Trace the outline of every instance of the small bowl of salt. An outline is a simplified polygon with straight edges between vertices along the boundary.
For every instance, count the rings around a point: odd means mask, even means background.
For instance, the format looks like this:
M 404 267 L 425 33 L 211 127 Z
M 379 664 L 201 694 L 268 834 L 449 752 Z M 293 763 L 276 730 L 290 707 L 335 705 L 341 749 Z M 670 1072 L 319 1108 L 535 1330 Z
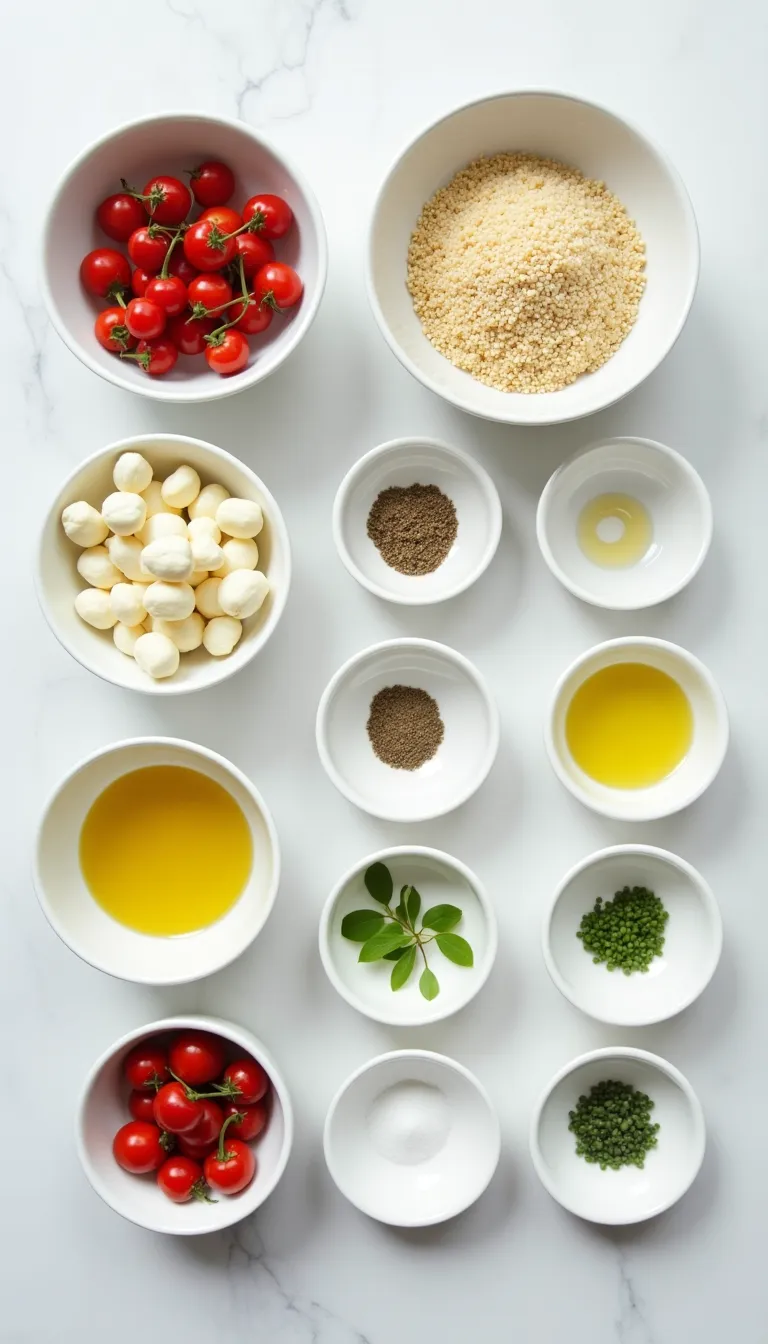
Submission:
M 349 1076 L 330 1104 L 324 1131 L 324 1152 L 330 1174 L 343 1195 L 362 1212 L 379 1221 L 398 1227 L 421 1227 L 440 1223 L 462 1212 L 478 1199 L 493 1178 L 500 1155 L 500 1127 L 494 1108 L 482 1084 L 464 1066 L 446 1056 L 422 1050 L 400 1050 L 376 1057 Z

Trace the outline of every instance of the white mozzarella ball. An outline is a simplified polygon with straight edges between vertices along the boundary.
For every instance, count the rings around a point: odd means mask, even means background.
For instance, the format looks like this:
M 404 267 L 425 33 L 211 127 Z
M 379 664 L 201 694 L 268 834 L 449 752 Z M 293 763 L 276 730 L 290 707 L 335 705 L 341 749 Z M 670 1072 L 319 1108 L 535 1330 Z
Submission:
M 213 517 L 205 516 L 199 516 L 201 517 L 191 518 L 187 528 L 188 535 L 190 542 L 201 536 L 209 536 L 217 545 L 221 540 L 221 532 Z
M 114 565 L 106 547 L 99 545 L 83 550 L 77 560 L 77 569 L 82 578 L 88 583 L 97 588 L 110 589 L 116 584 L 122 582 L 124 577 L 120 570 Z
M 187 464 L 178 467 L 162 484 L 161 493 L 164 502 L 171 507 L 180 508 L 186 508 L 195 500 L 200 492 L 201 486 L 200 478 L 196 470 Z
M 156 539 L 142 550 L 141 562 L 144 572 L 156 578 L 174 582 L 185 582 L 196 567 L 193 558 L 192 551 L 189 541 L 180 536 L 167 536 Z
M 228 655 L 232 651 L 242 635 L 242 624 L 238 619 L 225 615 L 211 619 L 205 627 L 203 635 L 203 645 L 212 656 L 219 657 Z
M 142 544 L 136 537 L 112 535 L 105 543 L 110 559 L 126 578 L 132 581 L 140 581 L 144 576 L 141 565 Z
M 78 501 L 64 508 L 61 521 L 67 537 L 76 544 L 82 547 L 91 547 L 99 545 L 107 537 L 109 530 L 100 513 L 91 505 L 84 501 Z
M 161 513 L 179 514 L 180 510 L 167 504 L 162 496 L 162 482 L 153 479 L 148 486 L 141 493 L 146 505 L 147 517 L 151 517 Z
M 141 454 L 134 452 L 125 452 L 118 458 L 113 471 L 113 479 L 116 489 L 121 492 L 129 492 L 142 493 L 150 484 L 152 480 L 152 467 Z
M 224 561 L 224 553 L 222 547 L 215 542 L 211 536 L 202 535 L 194 537 L 191 541 L 191 551 L 196 569 L 216 570 Z
M 148 516 L 144 525 L 137 534 L 139 541 L 145 546 L 164 536 L 176 536 L 187 537 L 187 529 L 183 518 L 177 513 L 163 512 Z
M 144 601 L 144 585 L 120 582 L 112 588 L 110 597 L 112 610 L 119 622 L 129 627 L 139 625 L 145 618 L 147 613 Z
M 250 538 L 233 538 L 224 542 L 222 546 L 224 561 L 214 572 L 217 577 L 224 578 L 235 570 L 254 570 L 258 564 L 259 552 L 257 544 Z
M 200 570 L 195 570 L 189 578 L 188 583 L 194 588 L 196 588 L 204 582 L 209 576 L 208 571 L 202 569 Z
M 134 657 L 142 670 L 156 680 L 173 676 L 178 669 L 180 658 L 179 650 L 173 642 L 165 635 L 155 632 L 142 634 L 136 641 L 134 647 Z
M 243 570 L 235 570 L 223 579 L 218 594 L 218 601 L 225 614 L 241 619 L 251 616 L 260 608 L 269 591 L 269 582 L 261 571 Z
M 220 503 L 216 511 L 216 521 L 222 532 L 233 538 L 252 538 L 260 532 L 263 526 L 263 514 L 259 504 L 251 500 L 235 498 L 227 498 Z
M 207 619 L 223 616 L 225 614 L 219 603 L 218 594 L 222 580 L 215 578 L 208 578 L 196 588 L 194 592 L 196 609 Z
M 195 591 L 187 583 L 174 583 L 163 581 L 156 581 L 146 588 L 144 599 L 146 609 L 151 616 L 171 620 L 185 620 L 195 608 Z
M 109 592 L 99 588 L 88 588 L 77 595 L 74 603 L 77 614 L 86 622 L 97 629 L 104 630 L 109 629 L 116 624 L 117 618 L 112 611 Z
M 223 485 L 212 483 L 203 487 L 198 495 L 189 506 L 188 512 L 191 521 L 203 517 L 215 518 L 219 505 L 225 500 L 229 498 L 229 492 Z
M 137 640 L 146 632 L 141 624 L 129 625 L 118 621 L 113 628 L 113 640 L 119 651 L 127 656 L 133 657 Z
M 107 496 L 102 505 L 102 517 L 112 532 L 118 535 L 131 535 L 143 527 L 146 517 L 146 503 L 142 496 L 133 492 L 118 491 Z
M 171 621 L 153 618 L 152 623 L 152 631 L 166 635 L 174 643 L 181 653 L 191 652 L 202 645 L 204 626 L 203 617 L 196 611 L 184 620 L 178 621 Z

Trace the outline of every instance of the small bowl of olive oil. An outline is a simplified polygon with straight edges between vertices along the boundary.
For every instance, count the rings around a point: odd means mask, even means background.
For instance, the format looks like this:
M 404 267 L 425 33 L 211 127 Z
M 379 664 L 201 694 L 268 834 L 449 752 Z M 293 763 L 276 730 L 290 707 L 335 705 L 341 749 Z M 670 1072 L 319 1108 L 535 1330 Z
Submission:
M 725 700 L 710 671 L 688 651 L 667 641 L 642 637 L 627 637 L 602 643 L 581 656 L 566 671 L 555 686 L 545 732 L 548 756 L 558 778 L 579 800 L 594 811 L 618 820 L 647 821 L 670 815 L 688 806 L 705 791 L 719 772 L 730 736 Z
M 129 740 L 104 748 L 76 766 L 58 786 L 45 809 L 38 835 L 33 878 L 44 914 L 63 941 L 86 962 L 112 975 L 138 983 L 169 985 L 189 982 L 217 971 L 237 957 L 260 932 L 272 908 L 278 887 L 280 863 L 277 835 L 269 811 L 253 784 L 230 762 L 201 746 L 177 739 L 153 737 Z

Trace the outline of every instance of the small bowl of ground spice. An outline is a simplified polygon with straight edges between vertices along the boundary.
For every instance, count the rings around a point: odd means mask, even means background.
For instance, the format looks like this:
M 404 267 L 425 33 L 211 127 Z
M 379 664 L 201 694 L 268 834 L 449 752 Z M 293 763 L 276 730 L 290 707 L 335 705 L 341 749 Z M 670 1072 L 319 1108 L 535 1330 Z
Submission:
M 448 813 L 466 801 L 482 785 L 495 759 L 499 743 L 499 713 L 483 677 L 465 657 L 445 645 L 422 639 L 395 639 L 374 645 L 351 658 L 332 678 L 320 700 L 315 728 L 319 756 L 332 782 L 355 806 L 386 821 L 421 822 Z
M 722 946 L 722 919 L 713 893 L 699 873 L 686 861 L 662 849 L 644 845 L 626 845 L 607 848 L 582 860 L 561 881 L 545 918 L 542 933 L 544 961 L 555 985 L 573 1005 L 597 1020 L 620 1026 L 644 1026 L 668 1019 L 689 1006 L 705 989 L 717 968 Z
M 498 547 L 502 523 L 502 508 L 496 487 L 487 472 L 467 453 L 427 437 L 394 440 L 370 450 L 348 471 L 337 493 L 333 514 L 333 532 L 339 555 L 350 574 L 374 595 L 399 604 L 418 605 L 441 602 L 469 588 L 488 567 Z
M 603 1225 L 627 1225 L 643 1221 L 668 1209 L 686 1193 L 700 1170 L 707 1142 L 702 1107 L 690 1083 L 678 1069 L 659 1056 L 632 1047 L 608 1047 L 584 1054 L 563 1067 L 547 1085 L 533 1112 L 529 1136 L 531 1157 L 537 1174 L 550 1195 L 572 1214 Z
M 699 275 L 699 243 L 694 214 L 682 181 L 666 157 L 635 128 L 602 107 L 571 96 L 538 90 L 510 93 L 480 100 L 451 112 L 419 135 L 399 156 L 378 194 L 370 232 L 367 271 L 369 299 L 383 335 L 404 366 L 432 391 L 471 414 L 512 424 L 550 424 L 578 418 L 609 406 L 639 385 L 671 350 L 687 319 Z

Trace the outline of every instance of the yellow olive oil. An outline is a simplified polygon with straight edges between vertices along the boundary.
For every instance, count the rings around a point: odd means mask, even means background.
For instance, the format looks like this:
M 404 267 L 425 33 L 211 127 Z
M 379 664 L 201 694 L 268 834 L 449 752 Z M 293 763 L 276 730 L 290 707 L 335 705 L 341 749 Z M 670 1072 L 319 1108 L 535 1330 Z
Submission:
M 84 821 L 80 835 L 79 858 L 84 879 L 94 899 L 113 919 L 139 933 L 161 936 L 186 934 L 214 923 L 234 905 L 247 883 L 252 863 L 252 843 L 249 825 L 239 805 L 226 789 L 202 773 L 183 767 L 164 765 L 141 768 L 117 778 L 95 800 Z
M 582 509 L 577 524 L 577 534 L 580 547 L 590 561 L 604 568 L 627 568 L 639 562 L 646 554 L 651 546 L 653 533 L 650 516 L 641 501 L 622 493 L 606 493 L 589 500 Z
M 624 789 L 637 789 L 651 786 L 667 776 L 679 765 L 689 750 L 693 734 L 693 717 L 690 704 L 680 685 L 670 676 L 656 668 L 642 663 L 616 663 L 593 674 L 576 691 L 567 709 L 565 728 L 567 745 L 576 764 L 593 780 L 608 787 Z

